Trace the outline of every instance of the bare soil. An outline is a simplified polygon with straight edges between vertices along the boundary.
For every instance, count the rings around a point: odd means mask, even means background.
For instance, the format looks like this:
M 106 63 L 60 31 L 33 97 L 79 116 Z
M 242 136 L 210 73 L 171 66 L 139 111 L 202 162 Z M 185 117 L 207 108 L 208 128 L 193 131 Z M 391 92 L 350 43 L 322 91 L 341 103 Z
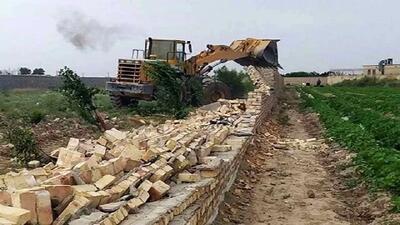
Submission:
M 356 225 L 373 224 L 399 224 L 398 215 L 390 213 L 391 205 L 389 196 L 382 193 L 370 193 L 351 164 L 351 159 L 354 155 L 323 138 L 321 134 L 323 130 L 315 114 L 302 112 L 299 108 L 299 100 L 294 90 L 288 90 L 280 108 L 277 108 L 271 118 L 263 124 L 247 153 L 239 171 L 238 177 L 230 191 L 226 194 L 225 203 L 221 206 L 220 213 L 213 225 L 234 224 L 247 224 L 255 225 L 259 224 L 282 225 L 305 225 L 352 224 Z

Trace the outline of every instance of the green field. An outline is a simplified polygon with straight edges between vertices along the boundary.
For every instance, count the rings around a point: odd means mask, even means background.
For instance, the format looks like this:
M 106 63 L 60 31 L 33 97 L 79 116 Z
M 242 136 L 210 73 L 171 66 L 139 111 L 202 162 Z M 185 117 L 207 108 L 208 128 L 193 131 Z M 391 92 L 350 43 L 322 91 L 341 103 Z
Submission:
M 312 87 L 304 87 L 299 89 L 301 95 L 306 107 L 310 107 L 320 114 L 320 118 L 327 129 L 327 135 L 331 137 L 340 144 L 357 153 L 354 163 L 367 181 L 371 184 L 371 187 L 390 191 L 394 197 L 393 199 L 397 209 L 400 210 L 400 89 L 396 88 L 374 87 L 326 87 L 322 88 Z
M 0 116 L 13 120 L 16 119 L 22 119 L 33 123 L 36 117 L 42 117 L 43 119 L 64 118 L 78 118 L 79 116 L 73 106 L 69 104 L 66 98 L 58 92 L 54 91 L 28 91 L 25 90 L 21 91 L 14 91 L 0 92 Z M 125 108 L 119 109 L 114 108 L 107 94 L 98 94 L 95 99 L 95 103 L 98 107 L 99 111 L 104 113 L 111 117 L 121 117 L 134 114 L 135 113 L 134 109 Z

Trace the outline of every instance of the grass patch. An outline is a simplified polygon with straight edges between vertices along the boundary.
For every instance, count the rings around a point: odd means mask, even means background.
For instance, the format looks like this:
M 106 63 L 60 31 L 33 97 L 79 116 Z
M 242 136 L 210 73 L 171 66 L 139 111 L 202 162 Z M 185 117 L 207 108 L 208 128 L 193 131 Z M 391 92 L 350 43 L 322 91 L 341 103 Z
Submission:
M 22 120 L 28 123 L 36 123 L 47 119 L 48 118 L 76 118 L 78 116 L 73 107 L 68 103 L 66 98 L 58 92 L 49 90 L 48 91 L 36 90 L 23 91 L 19 90 L 20 91 L 14 91 L 0 92 L 0 114 L 6 118 L 12 120 Z M 102 94 L 96 94 L 94 100 L 100 111 L 108 114 L 113 117 L 118 116 L 123 116 L 136 113 L 135 111 L 129 110 L 122 110 L 114 108 L 108 95 L 100 93 Z
M 334 86 L 339 87 L 395 87 L 399 88 L 400 86 L 400 80 L 392 79 L 384 78 L 386 79 L 379 79 L 375 77 L 364 77 L 360 79 L 350 80 L 346 80 L 340 83 L 332 85 Z

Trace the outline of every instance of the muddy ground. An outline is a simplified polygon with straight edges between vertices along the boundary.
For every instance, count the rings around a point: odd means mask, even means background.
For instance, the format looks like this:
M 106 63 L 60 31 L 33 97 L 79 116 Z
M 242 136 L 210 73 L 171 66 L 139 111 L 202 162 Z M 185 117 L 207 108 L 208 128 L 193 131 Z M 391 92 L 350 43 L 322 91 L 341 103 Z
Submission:
M 399 215 L 390 212 L 391 208 L 390 197 L 383 193 L 375 192 L 370 192 L 352 165 L 351 158 L 355 155 L 322 137 L 323 130 L 316 114 L 303 111 L 299 106 L 300 101 L 295 90 L 288 89 L 281 100 L 280 106 L 275 109 L 272 116 L 262 126 L 248 151 L 239 171 L 238 176 L 230 192 L 226 193 L 225 203 L 221 206 L 220 213 L 213 225 L 236 224 L 255 225 L 259 224 L 280 225 L 307 225 L 350 224 L 354 225 L 375 224 L 400 224 Z

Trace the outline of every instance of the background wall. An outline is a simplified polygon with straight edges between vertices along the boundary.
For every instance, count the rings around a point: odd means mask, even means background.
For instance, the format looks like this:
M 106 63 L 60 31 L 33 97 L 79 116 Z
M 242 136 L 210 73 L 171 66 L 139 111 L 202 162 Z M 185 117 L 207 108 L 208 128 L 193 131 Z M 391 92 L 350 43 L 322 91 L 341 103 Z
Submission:
M 38 76 L 30 75 L 26 76 L 22 75 L 0 75 L 0 90 L 23 89 L 52 89 L 60 87 L 62 82 L 60 77 L 48 76 Z M 82 81 L 89 86 L 93 87 L 104 88 L 107 81 L 109 81 L 109 78 L 103 77 L 81 77 Z
M 287 85 L 300 85 L 309 83 L 311 86 L 315 86 L 319 80 L 321 81 L 321 85 L 325 85 L 329 82 L 327 82 L 327 77 L 284 77 L 284 84 Z
M 338 76 L 318 77 L 283 77 L 284 83 L 286 85 L 301 85 L 309 83 L 311 86 L 315 86 L 319 78 L 321 81 L 321 85 L 330 85 L 342 82 L 342 81 L 349 80 L 360 79 L 368 75 L 366 75 L 360 74 L 362 75 L 342 75 Z M 377 75 L 376 78 L 381 79 L 396 79 L 400 80 L 400 75 Z M 372 77 L 371 74 L 370 77 Z

